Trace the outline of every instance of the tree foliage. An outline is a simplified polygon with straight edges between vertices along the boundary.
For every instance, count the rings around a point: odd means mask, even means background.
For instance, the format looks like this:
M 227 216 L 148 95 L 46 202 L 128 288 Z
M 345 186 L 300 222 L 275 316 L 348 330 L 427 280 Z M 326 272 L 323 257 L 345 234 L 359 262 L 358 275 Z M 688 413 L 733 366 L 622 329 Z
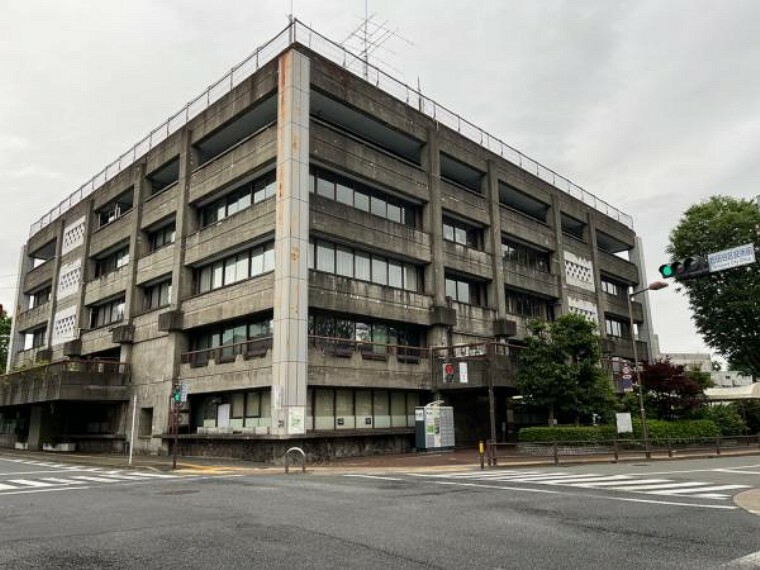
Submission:
M 760 265 L 755 264 L 715 273 L 701 278 L 685 281 L 681 285 L 686 292 L 697 329 L 703 336 L 706 343 L 721 353 L 738 369 L 756 376 L 760 373 L 760 278 Z M 756 241 L 756 225 L 760 223 L 760 212 L 753 201 L 721 196 L 715 196 L 688 209 L 672 232 L 667 250 L 673 260 L 694 256 L 706 256 L 710 253 Z
M 9 344 L 11 329 L 11 319 L 6 313 L 0 313 L 0 374 L 5 373 Z
M 693 377 L 694 371 L 687 372 L 683 365 L 675 365 L 666 360 L 644 364 L 641 373 L 641 380 L 649 413 L 654 413 L 658 419 L 671 420 L 686 417 L 705 403 L 704 388 L 700 381 Z
M 605 419 L 610 417 L 615 404 L 609 379 L 605 377 L 599 363 L 601 353 L 600 342 L 595 325 L 583 317 L 575 314 L 566 314 L 549 324 L 538 320 L 530 322 L 526 348 L 521 352 L 517 378 L 518 386 L 526 403 L 547 408 L 549 413 L 549 422 L 552 423 L 556 415 L 572 418 L 575 422 L 589 421 L 594 413 Z

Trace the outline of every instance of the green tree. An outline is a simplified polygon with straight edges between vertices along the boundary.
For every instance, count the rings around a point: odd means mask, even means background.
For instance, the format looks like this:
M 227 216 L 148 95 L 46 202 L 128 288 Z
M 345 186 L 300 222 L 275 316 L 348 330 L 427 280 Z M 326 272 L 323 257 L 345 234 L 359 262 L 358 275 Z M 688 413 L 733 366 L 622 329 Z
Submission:
M 728 436 L 744 434 L 747 430 L 747 425 L 738 408 L 732 405 L 728 405 L 718 404 L 720 405 L 708 406 L 701 409 L 695 416 L 701 419 L 705 419 L 713 421 L 718 427 L 722 435 Z
M 686 291 L 696 328 L 703 336 L 707 344 L 719 351 L 738 369 L 748 372 L 755 376 L 760 375 L 760 305 L 757 301 L 760 297 L 760 265 L 755 264 L 715 273 L 701 278 L 685 281 L 679 285 Z M 667 250 L 673 260 L 694 256 L 705 256 L 709 253 L 756 241 L 756 225 L 760 223 L 760 212 L 753 201 L 723 196 L 715 196 L 688 209 L 672 232 Z
M 609 380 L 604 374 L 600 366 L 600 341 L 595 325 L 583 317 L 575 314 L 566 314 L 551 323 L 532 321 L 528 325 L 530 335 L 526 338 L 527 346 L 520 354 L 517 382 L 526 404 L 545 407 L 548 411 L 550 425 L 557 416 L 572 418 L 577 423 L 590 420 L 593 414 L 598 414 L 604 419 L 610 419 L 614 406 L 614 398 Z
M 0 312 L 0 374 L 5 373 L 11 330 L 11 319 L 5 312 Z

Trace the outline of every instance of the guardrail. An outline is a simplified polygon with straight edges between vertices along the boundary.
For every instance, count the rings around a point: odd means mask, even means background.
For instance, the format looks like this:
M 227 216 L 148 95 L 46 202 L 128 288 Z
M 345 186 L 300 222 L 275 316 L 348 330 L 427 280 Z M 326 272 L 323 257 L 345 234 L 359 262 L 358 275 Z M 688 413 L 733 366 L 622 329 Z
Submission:
M 226 74 L 161 124 L 30 226 L 30 235 L 38 232 L 115 176 L 133 164 L 141 157 L 180 129 L 269 62 L 290 45 L 297 42 L 306 46 L 332 62 L 364 78 L 390 95 L 416 108 L 424 114 L 566 193 L 630 228 L 634 228 L 632 217 L 624 213 L 576 184 L 424 95 L 414 88 L 393 77 L 294 18 L 289 25 L 235 66 Z
M 273 342 L 272 337 L 262 337 L 264 338 L 254 339 L 238 343 L 183 353 L 180 358 L 182 364 L 189 364 L 193 367 L 198 367 L 207 366 L 211 359 L 217 364 L 232 362 L 235 360 L 237 355 L 242 355 L 246 359 L 264 357 L 271 348 Z
M 586 441 L 567 441 L 503 443 L 486 442 L 485 457 L 489 466 L 497 466 L 499 461 L 532 458 L 545 458 L 558 465 L 562 458 L 607 458 L 616 461 L 624 457 L 663 457 L 673 458 L 679 453 L 696 453 L 721 455 L 726 452 L 755 449 L 760 451 L 760 434 L 754 435 L 721 436 L 706 438 L 649 438 L 648 445 L 641 439 L 617 439 Z

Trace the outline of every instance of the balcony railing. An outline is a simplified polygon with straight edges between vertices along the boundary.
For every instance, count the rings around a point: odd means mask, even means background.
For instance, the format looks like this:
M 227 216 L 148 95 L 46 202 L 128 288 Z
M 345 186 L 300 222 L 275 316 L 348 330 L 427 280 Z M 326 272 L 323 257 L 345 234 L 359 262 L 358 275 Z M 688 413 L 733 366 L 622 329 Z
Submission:
M 111 401 L 128 399 L 127 391 L 129 383 L 129 364 L 117 361 L 96 359 L 94 360 L 64 360 L 14 371 L 9 374 L 0 376 L 0 406 L 19 405 L 58 400 L 70 400 Z
M 351 358 L 355 354 L 359 354 L 365 360 L 387 361 L 391 355 L 399 362 L 410 364 L 418 364 L 421 360 L 429 358 L 430 349 L 425 347 L 379 343 L 332 337 L 327 337 L 311 335 L 309 339 L 309 347 L 321 351 L 323 355 L 342 358 Z
M 244 359 L 259 358 L 263 358 L 272 347 L 272 337 L 264 337 L 233 344 L 183 353 L 181 356 L 181 364 L 188 364 L 192 367 L 203 367 L 208 365 L 209 361 L 213 360 L 215 364 L 234 362 L 238 355 L 242 355 Z

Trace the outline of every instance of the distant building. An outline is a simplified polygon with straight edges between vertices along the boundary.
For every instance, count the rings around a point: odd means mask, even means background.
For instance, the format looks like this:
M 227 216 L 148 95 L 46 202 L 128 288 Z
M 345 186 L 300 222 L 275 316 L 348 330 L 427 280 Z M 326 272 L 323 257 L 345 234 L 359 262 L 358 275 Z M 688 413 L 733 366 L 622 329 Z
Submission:
M 659 358 L 662 360 L 667 360 L 676 365 L 684 365 L 688 370 L 695 367 L 704 372 L 712 372 L 712 357 L 710 353 L 660 353 Z
M 33 448 L 46 439 L 73 440 L 83 449 L 118 449 L 129 435 L 133 397 L 137 397 L 138 451 L 164 454 L 170 446 L 170 396 L 180 384 L 189 392 L 178 417 L 184 451 L 261 458 L 295 444 L 336 453 L 411 449 L 416 406 L 441 398 L 455 407 L 458 442 L 488 437 L 488 385 L 496 387 L 496 426 L 512 423 L 507 402 L 515 393 L 515 358 L 524 342 L 527 319 L 579 313 L 600 325 L 606 359 L 619 374 L 621 359 L 632 360 L 634 333 L 629 325 L 628 292 L 641 283 L 641 247 L 627 215 L 296 22 L 87 184 L 34 224 L 23 248 L 9 372 L 0 387 L 0 426 L 14 424 Z M 652 334 L 641 299 L 631 303 L 640 357 L 647 358 Z M 36 363 L 51 362 L 46 368 L 28 368 Z
M 753 381 L 751 376 L 744 375 L 740 372 L 734 371 L 711 371 L 711 379 L 716 387 L 727 387 L 746 386 L 752 384 Z

